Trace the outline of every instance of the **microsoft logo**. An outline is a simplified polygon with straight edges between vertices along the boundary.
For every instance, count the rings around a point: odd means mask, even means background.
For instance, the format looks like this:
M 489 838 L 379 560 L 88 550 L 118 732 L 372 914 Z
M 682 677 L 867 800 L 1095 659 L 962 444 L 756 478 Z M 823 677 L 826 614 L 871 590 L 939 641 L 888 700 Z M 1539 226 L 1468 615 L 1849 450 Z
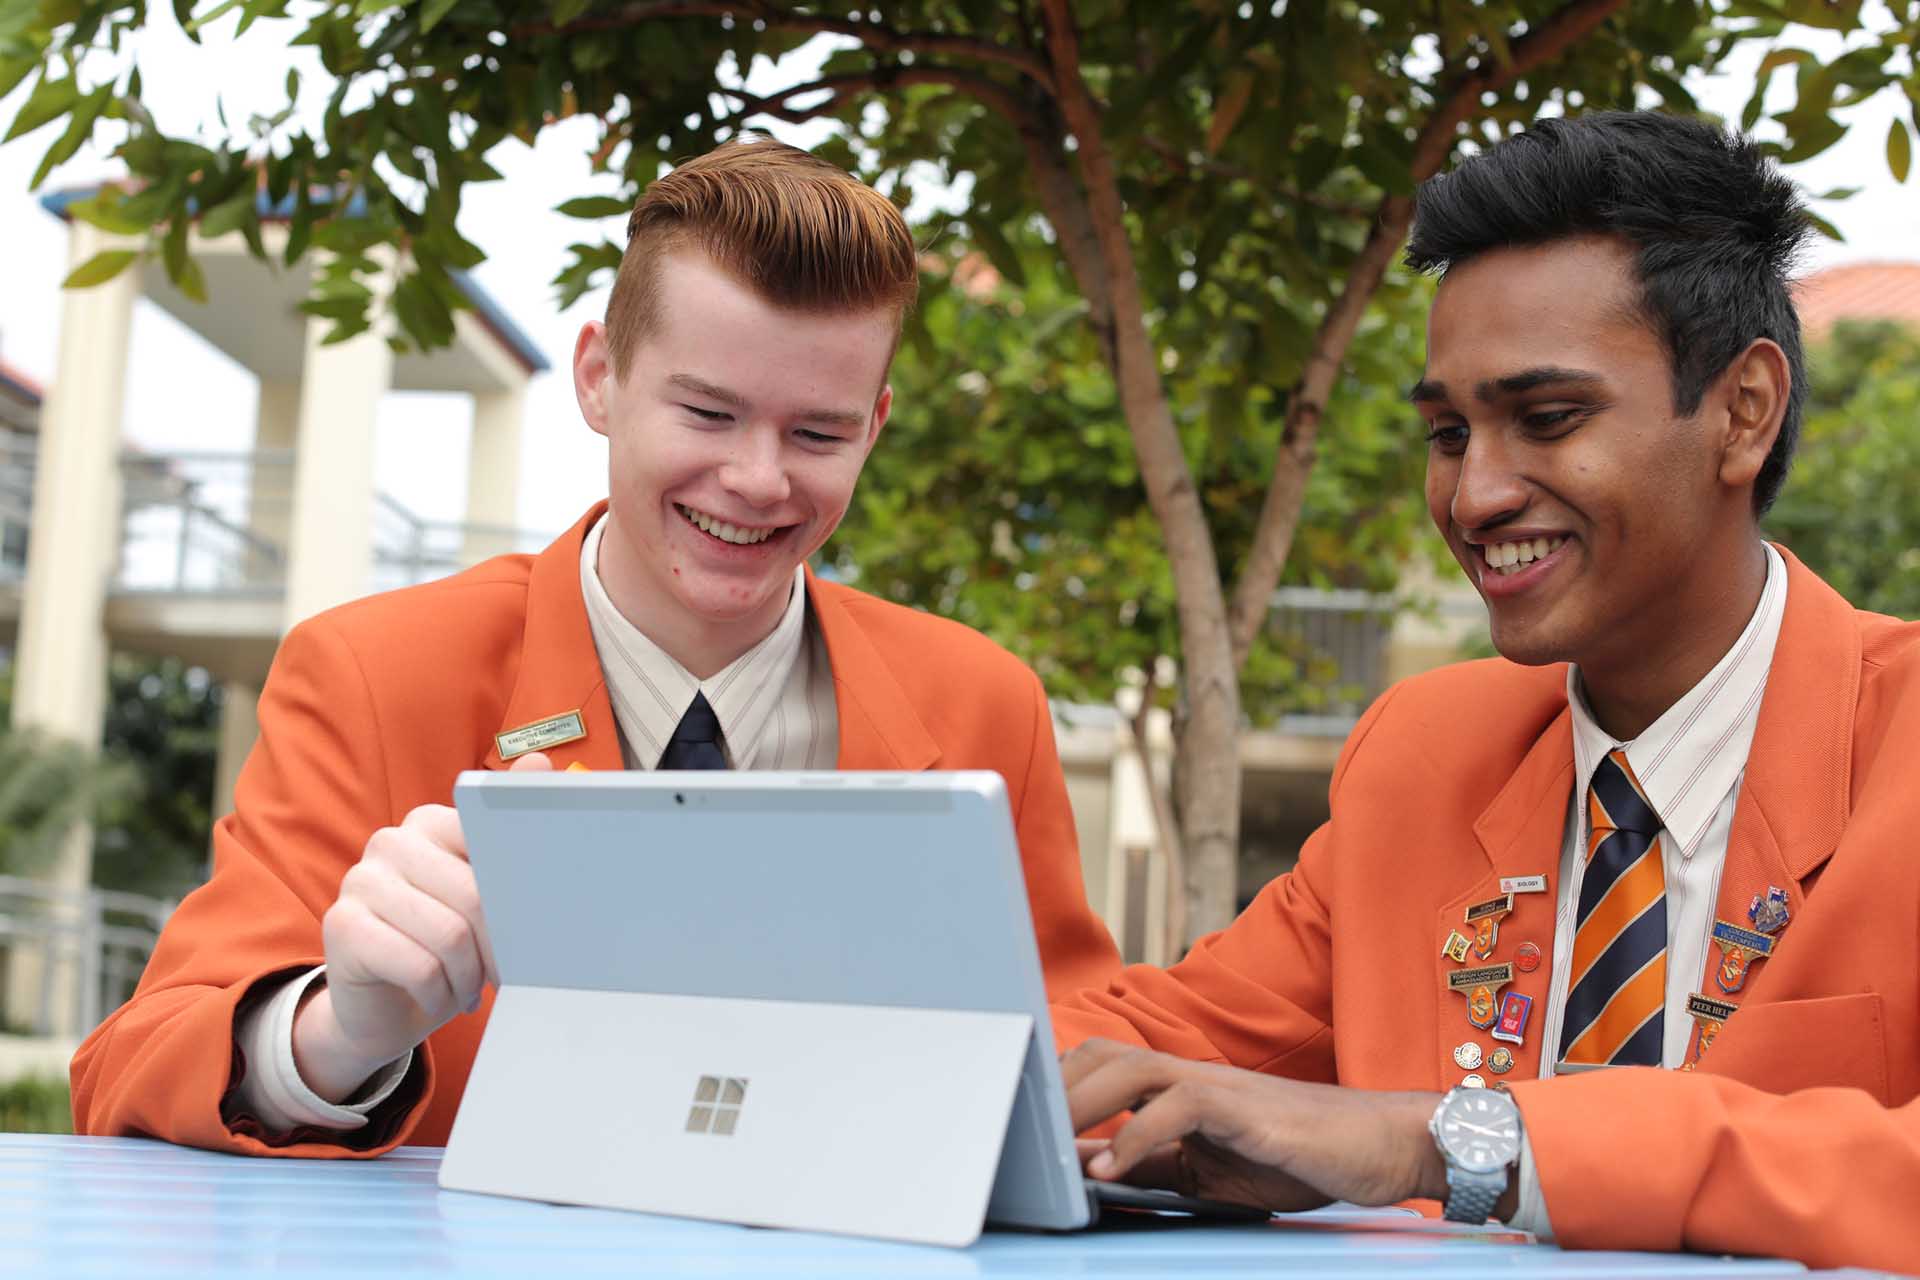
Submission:
M 702 1076 L 697 1082 L 686 1126 L 686 1132 L 703 1133 L 730 1136 L 734 1133 L 748 1083 L 746 1078 Z

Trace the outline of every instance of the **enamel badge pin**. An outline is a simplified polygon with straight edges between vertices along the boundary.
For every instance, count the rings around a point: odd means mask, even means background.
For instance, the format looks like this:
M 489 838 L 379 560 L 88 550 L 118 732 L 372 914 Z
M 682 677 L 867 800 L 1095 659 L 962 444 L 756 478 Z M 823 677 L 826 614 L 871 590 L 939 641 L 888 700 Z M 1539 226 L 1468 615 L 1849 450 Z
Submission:
M 1515 992 L 1506 994 L 1502 999 L 1498 1025 L 1492 1029 L 1491 1034 L 1494 1039 L 1519 1045 L 1523 1043 L 1532 1004 L 1532 997 Z
M 1687 1010 L 1699 1026 L 1693 1058 L 1682 1068 L 1689 1071 L 1700 1061 L 1719 1033 L 1725 1022 L 1738 1008 L 1738 1004 L 1699 994 L 1688 996 Z
M 1443 956 L 1456 963 L 1466 963 L 1472 940 L 1458 930 L 1452 930 L 1443 945 Z
M 1716 920 L 1712 930 L 1712 939 L 1721 949 L 1722 959 L 1715 976 L 1717 985 L 1730 995 L 1743 987 L 1752 959 L 1769 957 L 1776 941 L 1772 936 L 1743 928 L 1723 920 Z
M 1770 886 L 1764 895 L 1755 895 L 1748 909 L 1747 915 L 1755 930 L 1763 934 L 1771 935 L 1779 932 L 1791 920 L 1787 891 L 1778 887 Z
M 1511 963 L 1456 970 L 1446 976 L 1449 989 L 1466 996 L 1468 1003 L 1468 1020 L 1473 1025 L 1484 1029 L 1493 1026 L 1497 1016 L 1497 1000 L 1500 989 L 1513 981 L 1513 967 Z
M 1497 941 L 1499 921 L 1513 911 L 1514 895 L 1509 892 L 1487 901 L 1469 906 L 1465 912 L 1465 923 L 1474 926 L 1475 931 L 1472 943 L 1472 951 L 1482 959 L 1490 959 Z

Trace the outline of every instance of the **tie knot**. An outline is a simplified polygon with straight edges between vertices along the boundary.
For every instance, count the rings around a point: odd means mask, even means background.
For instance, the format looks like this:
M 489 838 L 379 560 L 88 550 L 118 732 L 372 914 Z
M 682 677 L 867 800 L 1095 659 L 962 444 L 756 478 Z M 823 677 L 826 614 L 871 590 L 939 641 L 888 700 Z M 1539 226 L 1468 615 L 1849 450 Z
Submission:
M 1640 787 L 1623 750 L 1615 749 L 1608 754 L 1596 770 L 1591 785 L 1591 825 L 1596 832 L 1603 829 L 1633 832 L 1650 838 L 1658 834 L 1664 824 Z
M 673 735 L 675 740 L 690 743 L 713 743 L 719 741 L 720 727 L 717 715 L 702 693 L 698 693 L 683 715 Z

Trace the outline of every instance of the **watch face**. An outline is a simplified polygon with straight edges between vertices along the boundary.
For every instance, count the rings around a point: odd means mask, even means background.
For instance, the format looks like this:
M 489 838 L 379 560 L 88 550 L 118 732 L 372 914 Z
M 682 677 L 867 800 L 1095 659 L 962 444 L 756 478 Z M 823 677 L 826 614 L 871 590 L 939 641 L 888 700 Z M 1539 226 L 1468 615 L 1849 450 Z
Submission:
M 1455 1164 L 1470 1172 L 1491 1172 L 1507 1166 L 1517 1159 L 1520 1151 L 1520 1131 L 1517 1108 L 1505 1094 L 1490 1089 L 1464 1088 L 1455 1090 L 1446 1099 L 1435 1124 L 1435 1136 L 1443 1151 Z

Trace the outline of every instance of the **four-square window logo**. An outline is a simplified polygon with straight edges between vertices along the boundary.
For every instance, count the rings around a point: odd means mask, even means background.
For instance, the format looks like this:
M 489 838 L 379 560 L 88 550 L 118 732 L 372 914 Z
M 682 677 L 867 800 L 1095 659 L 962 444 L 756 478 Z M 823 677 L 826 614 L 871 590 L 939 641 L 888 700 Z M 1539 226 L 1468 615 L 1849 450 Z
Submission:
M 734 1133 L 748 1083 L 746 1078 L 702 1076 L 697 1083 L 686 1127 L 687 1132 L 703 1133 L 730 1136 Z

